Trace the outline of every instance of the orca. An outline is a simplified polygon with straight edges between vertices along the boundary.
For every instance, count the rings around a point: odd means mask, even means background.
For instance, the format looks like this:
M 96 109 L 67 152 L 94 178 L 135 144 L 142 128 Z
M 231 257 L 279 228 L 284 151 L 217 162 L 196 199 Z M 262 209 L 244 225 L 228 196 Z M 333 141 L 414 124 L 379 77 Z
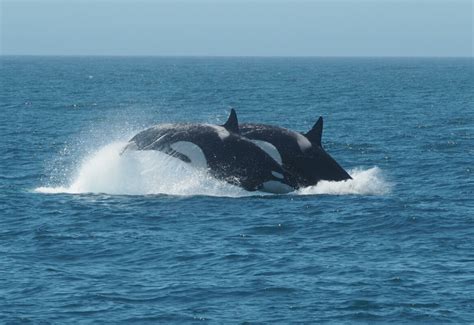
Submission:
M 305 187 L 315 185 L 321 180 L 334 181 L 339 181 L 351 179 L 351 177 L 323 148 L 321 142 L 323 126 L 323 118 L 319 117 L 318 121 L 314 125 L 311 130 L 304 134 L 284 128 L 265 124 L 245 123 L 241 124 L 239 129 L 241 135 L 250 139 L 259 146 L 277 161 L 281 166 L 295 177 L 297 183 L 297 187 Z
M 156 150 L 176 158 L 193 166 L 207 171 L 216 178 L 241 187 L 249 191 L 254 191 L 258 190 L 275 193 L 285 193 L 293 191 L 297 185 L 293 175 L 287 171 L 263 150 L 250 140 L 243 137 L 239 134 L 239 126 L 236 113 L 232 108 L 228 121 L 223 125 L 188 123 L 164 124 L 154 126 L 135 135 L 129 142 L 122 152 L 123 153 L 129 150 Z

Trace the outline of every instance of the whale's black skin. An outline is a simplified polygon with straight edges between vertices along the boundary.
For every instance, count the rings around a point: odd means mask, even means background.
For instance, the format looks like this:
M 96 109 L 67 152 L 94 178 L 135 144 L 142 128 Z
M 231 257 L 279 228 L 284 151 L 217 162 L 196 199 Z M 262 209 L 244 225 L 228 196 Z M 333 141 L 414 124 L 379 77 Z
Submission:
M 320 180 L 339 181 L 351 179 L 350 175 L 324 150 L 321 144 L 321 140 L 323 121 L 321 116 L 310 131 L 304 135 L 300 133 L 287 129 L 270 125 L 246 123 L 239 125 L 241 135 L 252 140 L 259 140 L 255 143 L 262 141 L 270 143 L 277 149 L 281 159 L 282 167 L 289 172 L 293 174 L 297 181 L 299 187 L 303 187 L 317 184 Z
M 139 150 L 157 150 L 191 164 L 197 160 L 204 161 L 205 166 L 210 174 L 217 178 L 251 191 L 260 190 L 279 193 L 283 193 L 291 191 L 297 187 L 296 181 L 292 175 L 286 171 L 265 152 L 251 141 L 239 135 L 237 119 L 233 110 L 229 121 L 223 126 L 207 124 L 166 124 L 154 126 L 139 133 L 132 138 L 124 151 L 132 149 Z

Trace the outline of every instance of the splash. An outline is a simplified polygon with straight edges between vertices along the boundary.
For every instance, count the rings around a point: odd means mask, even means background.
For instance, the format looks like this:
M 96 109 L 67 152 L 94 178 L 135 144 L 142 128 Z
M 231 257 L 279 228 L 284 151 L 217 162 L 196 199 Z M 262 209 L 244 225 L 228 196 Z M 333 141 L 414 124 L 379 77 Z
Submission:
M 192 168 L 185 163 L 157 151 L 145 151 L 127 152 L 122 155 L 120 154 L 127 142 L 115 142 L 104 147 L 84 159 L 69 185 L 53 187 L 39 187 L 34 191 L 42 193 L 67 193 L 71 194 L 94 193 L 103 193 L 115 195 L 148 195 L 152 194 L 224 196 L 237 197 L 252 194 L 240 188 L 215 179 L 203 171 Z
M 304 188 L 297 191 L 296 193 L 303 195 L 316 195 L 320 194 L 339 195 L 384 195 L 390 193 L 391 189 L 391 184 L 384 179 L 382 172 L 377 166 L 366 170 L 360 169 L 355 169 L 348 171 L 352 178 L 351 180 L 341 181 L 337 182 L 331 181 L 320 181 L 317 185 Z
M 266 195 L 260 192 L 250 192 L 211 177 L 206 171 L 193 168 L 183 162 L 157 151 L 129 151 L 122 155 L 120 154 L 127 143 L 119 141 L 104 146 L 97 151 L 87 156 L 78 166 L 65 185 L 55 186 L 45 186 L 36 188 L 35 192 L 52 194 L 59 193 L 77 194 L 92 193 L 101 193 L 115 195 L 143 195 L 160 194 L 184 196 L 199 195 L 227 197 L 238 197 L 254 195 Z M 373 195 L 381 195 L 389 192 L 389 185 L 384 181 L 379 168 L 375 167 L 367 170 L 354 170 L 350 172 L 353 180 L 338 182 L 321 182 L 314 186 L 298 190 L 293 194 L 302 195 L 331 194 L 339 195 L 348 194 Z

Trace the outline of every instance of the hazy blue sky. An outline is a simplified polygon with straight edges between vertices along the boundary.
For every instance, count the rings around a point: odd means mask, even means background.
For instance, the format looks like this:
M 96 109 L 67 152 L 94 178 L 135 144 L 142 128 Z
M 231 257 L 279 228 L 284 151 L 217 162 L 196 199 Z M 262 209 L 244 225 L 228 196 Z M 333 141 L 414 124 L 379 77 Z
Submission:
M 171 55 L 260 56 L 473 56 L 473 6 L 471 0 L 415 0 L 393 1 L 389 0 L 363 1 L 348 0 L 344 1 L 274 1 L 266 0 L 244 1 L 231 0 L 145 1 L 106 1 L 74 0 L 62 1 L 30 0 L 1 0 L 1 44 L 0 50 L 1 54 L 122 55 Z

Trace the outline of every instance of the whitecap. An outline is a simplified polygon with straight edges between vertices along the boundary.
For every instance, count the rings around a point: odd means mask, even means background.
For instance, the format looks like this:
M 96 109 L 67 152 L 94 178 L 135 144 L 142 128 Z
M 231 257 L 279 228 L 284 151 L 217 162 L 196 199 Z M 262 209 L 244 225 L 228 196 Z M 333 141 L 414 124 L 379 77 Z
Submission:
M 296 194 L 305 195 L 315 195 L 319 194 L 338 195 L 384 195 L 390 193 L 392 186 L 393 185 L 386 181 L 380 168 L 376 167 L 366 169 L 355 169 L 348 171 L 352 178 L 352 179 L 338 182 L 332 181 L 321 181 L 314 186 L 303 188 L 295 192 Z

